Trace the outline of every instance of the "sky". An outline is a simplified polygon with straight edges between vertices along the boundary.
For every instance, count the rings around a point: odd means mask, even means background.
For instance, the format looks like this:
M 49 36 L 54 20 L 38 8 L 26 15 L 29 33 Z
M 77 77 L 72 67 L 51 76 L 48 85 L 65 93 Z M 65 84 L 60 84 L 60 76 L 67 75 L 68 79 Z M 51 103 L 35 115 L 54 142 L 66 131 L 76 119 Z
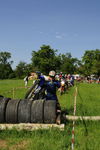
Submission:
M 60 53 L 65 54 L 70 52 L 73 57 L 77 57 L 79 60 L 83 56 L 86 50 L 91 50 L 100 49 L 100 0 L 0 0 L 0 51 L 6 51 L 11 53 L 11 58 L 14 62 L 12 67 L 15 68 L 21 60 L 30 64 L 32 55 L 31 54 L 33 50 L 38 51 L 42 45 L 50 45 L 51 49 L 58 50 L 58 54 Z

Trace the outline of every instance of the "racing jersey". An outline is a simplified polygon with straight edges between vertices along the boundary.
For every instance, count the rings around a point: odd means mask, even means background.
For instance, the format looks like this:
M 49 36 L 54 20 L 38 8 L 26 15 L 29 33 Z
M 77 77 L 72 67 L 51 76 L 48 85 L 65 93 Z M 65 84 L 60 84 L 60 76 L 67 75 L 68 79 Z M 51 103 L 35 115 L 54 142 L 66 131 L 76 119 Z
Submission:
M 52 81 L 47 81 L 45 86 L 46 88 L 46 94 L 47 92 L 46 96 L 46 100 L 57 100 L 56 89 L 59 88 L 60 88 L 60 82 L 56 80 Z
M 39 76 L 39 81 L 40 79 L 39 84 L 39 86 L 42 87 L 44 85 L 45 81 L 45 80 L 44 76 Z

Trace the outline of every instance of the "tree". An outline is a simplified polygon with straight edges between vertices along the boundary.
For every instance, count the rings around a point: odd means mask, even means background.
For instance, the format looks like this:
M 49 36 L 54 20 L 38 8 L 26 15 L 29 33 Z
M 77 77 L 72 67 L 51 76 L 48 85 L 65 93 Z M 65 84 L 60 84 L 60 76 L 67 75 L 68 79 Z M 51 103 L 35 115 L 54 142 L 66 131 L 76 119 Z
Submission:
M 39 49 L 36 53 L 36 51 L 32 51 L 32 60 L 31 58 L 33 67 L 35 70 L 40 70 L 42 73 L 47 74 L 49 74 L 47 73 L 51 70 L 58 70 L 58 69 L 60 65 L 61 64 L 60 59 L 57 55 L 57 53 L 56 55 L 57 50 L 50 49 L 52 48 L 48 45 L 43 45 L 40 47 L 40 51 Z
M 70 73 L 71 74 L 75 73 L 78 65 L 78 61 L 79 62 L 77 58 L 72 58 L 71 53 L 68 53 L 64 54 L 60 54 L 61 64 L 60 69 L 61 71 L 66 73 L 69 74 Z
M 14 72 L 13 71 L 11 65 L 13 62 L 14 61 L 10 61 L 11 57 L 11 53 L 7 52 L 0 52 L 0 77 L 1 79 L 5 79 L 9 78 L 10 74 Z
M 94 50 L 89 50 L 85 51 L 83 58 L 82 56 L 82 60 L 84 67 L 84 72 L 85 70 L 84 74 L 87 75 L 95 74 L 99 76 L 100 74 L 100 50 L 98 49 Z
M 25 63 L 27 62 L 20 61 L 18 65 L 16 67 L 15 71 L 16 77 L 21 79 L 25 77 L 25 76 L 30 74 L 33 70 L 32 65 L 30 64 Z
M 24 78 L 24 75 L 25 77 L 28 73 L 27 66 L 26 62 L 20 61 L 18 65 L 16 66 L 15 73 L 17 78 Z
M 4 64 L 4 65 L 8 64 L 12 64 L 13 62 L 14 61 L 9 61 L 9 60 L 11 57 L 11 53 L 7 52 L 0 52 L 0 64 Z

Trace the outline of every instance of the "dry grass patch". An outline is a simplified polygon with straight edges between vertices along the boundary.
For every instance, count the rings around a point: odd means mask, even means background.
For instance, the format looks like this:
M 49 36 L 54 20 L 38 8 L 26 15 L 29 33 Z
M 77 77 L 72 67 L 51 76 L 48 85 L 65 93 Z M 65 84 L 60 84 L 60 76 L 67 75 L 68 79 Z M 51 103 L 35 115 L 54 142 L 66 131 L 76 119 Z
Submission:
M 21 141 L 14 145 L 9 148 L 9 150 L 27 150 L 27 145 L 28 147 L 29 142 L 25 140 Z
M 7 141 L 3 140 L 0 139 L 0 150 L 2 148 L 3 149 L 7 147 Z

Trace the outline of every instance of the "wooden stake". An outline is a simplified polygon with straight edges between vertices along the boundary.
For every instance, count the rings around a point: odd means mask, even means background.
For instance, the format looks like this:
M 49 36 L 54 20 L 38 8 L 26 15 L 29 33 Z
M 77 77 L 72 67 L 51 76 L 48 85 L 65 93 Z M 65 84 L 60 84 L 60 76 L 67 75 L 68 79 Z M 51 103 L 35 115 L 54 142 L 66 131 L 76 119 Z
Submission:
M 14 98 L 14 93 L 15 95 L 14 87 L 13 89 L 13 100 Z

